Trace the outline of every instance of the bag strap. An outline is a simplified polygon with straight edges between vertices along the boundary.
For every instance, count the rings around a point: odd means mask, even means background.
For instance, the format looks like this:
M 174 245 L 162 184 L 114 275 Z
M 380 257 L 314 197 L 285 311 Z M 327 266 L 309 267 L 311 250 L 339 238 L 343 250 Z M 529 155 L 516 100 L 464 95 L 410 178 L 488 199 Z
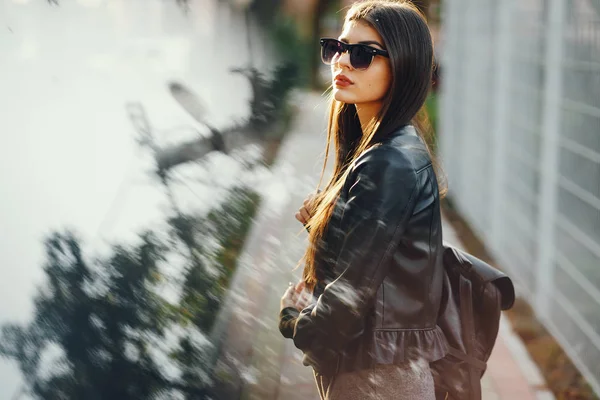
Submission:
M 460 297 L 461 319 L 463 335 L 463 340 L 465 347 L 466 356 L 473 360 L 474 357 L 475 334 L 472 295 L 472 282 L 460 274 L 460 281 L 459 285 Z M 469 400 L 481 400 L 482 397 L 480 379 L 480 375 L 477 370 L 475 365 L 469 362 L 467 366 L 468 370 L 470 387 L 470 395 Z

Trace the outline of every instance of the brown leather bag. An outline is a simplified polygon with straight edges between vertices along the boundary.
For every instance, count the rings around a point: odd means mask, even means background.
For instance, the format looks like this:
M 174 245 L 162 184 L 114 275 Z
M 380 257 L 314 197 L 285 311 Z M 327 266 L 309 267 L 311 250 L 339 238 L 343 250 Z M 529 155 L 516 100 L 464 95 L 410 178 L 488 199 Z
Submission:
M 451 350 L 443 359 L 431 363 L 436 390 L 436 400 L 482 400 L 480 381 L 487 367 L 487 363 L 498 334 L 501 311 L 510 309 L 514 303 L 515 293 L 513 284 L 508 276 L 481 260 L 465 252 L 444 243 L 443 261 L 445 272 L 441 307 L 438 319 L 438 324 L 446 335 Z

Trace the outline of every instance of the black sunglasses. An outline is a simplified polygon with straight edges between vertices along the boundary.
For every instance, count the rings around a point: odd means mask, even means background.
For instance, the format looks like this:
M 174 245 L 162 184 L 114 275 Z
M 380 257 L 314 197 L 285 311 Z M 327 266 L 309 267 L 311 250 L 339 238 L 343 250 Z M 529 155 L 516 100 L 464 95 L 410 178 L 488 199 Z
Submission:
M 321 56 L 323 63 L 330 65 L 334 64 L 344 52 L 348 52 L 350 56 L 350 62 L 353 68 L 361 70 L 367 69 L 376 55 L 384 56 L 389 58 L 389 55 L 387 51 L 374 48 L 364 44 L 348 44 L 332 38 L 320 38 L 321 50 Z

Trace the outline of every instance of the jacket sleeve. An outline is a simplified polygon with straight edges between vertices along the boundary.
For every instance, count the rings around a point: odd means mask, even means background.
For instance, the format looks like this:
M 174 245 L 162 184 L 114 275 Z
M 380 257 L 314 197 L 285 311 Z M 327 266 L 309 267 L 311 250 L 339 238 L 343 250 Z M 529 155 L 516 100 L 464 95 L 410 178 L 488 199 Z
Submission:
M 279 329 L 282 335 L 286 338 L 292 338 L 293 336 L 294 328 L 297 318 L 299 314 L 299 311 L 292 307 L 287 307 L 280 311 L 279 320 Z
M 349 342 L 363 333 L 366 315 L 387 272 L 391 255 L 398 244 L 414 208 L 417 186 L 417 176 L 412 164 L 401 151 L 394 149 L 377 148 L 360 158 L 348 176 L 350 186 L 347 199 L 342 212 L 339 232 L 345 236 L 336 258 L 335 270 L 341 272 L 334 281 L 327 285 L 317 302 L 303 310 L 297 318 L 294 329 L 293 338 L 295 346 L 304 352 L 305 362 L 319 370 L 319 363 L 335 358 Z

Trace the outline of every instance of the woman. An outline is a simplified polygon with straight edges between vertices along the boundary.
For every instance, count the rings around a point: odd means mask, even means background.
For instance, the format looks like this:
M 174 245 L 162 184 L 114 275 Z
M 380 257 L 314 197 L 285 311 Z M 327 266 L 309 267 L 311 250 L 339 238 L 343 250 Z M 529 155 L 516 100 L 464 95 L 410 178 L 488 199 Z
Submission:
M 412 123 L 425 101 L 431 83 L 433 50 L 430 32 L 422 15 L 412 4 L 387 1 L 367 1 L 354 4 L 348 11 L 340 39 L 321 39 L 323 62 L 331 65 L 333 88 L 325 160 L 332 140 L 336 147 L 336 161 L 333 176 L 322 192 L 306 202 L 297 218 L 307 224 L 310 245 L 305 253 L 303 278 L 297 287 L 291 284 L 281 300 L 280 331 L 304 352 L 303 364 L 313 366 L 321 399 L 434 399 L 434 383 L 428 364 L 443 357 L 447 351 L 447 341 L 436 323 L 440 304 L 443 269 L 441 264 L 442 234 L 440 211 L 440 192 L 430 153 L 421 133 Z M 302 300 L 302 292 L 312 292 L 314 301 L 307 303 Z

